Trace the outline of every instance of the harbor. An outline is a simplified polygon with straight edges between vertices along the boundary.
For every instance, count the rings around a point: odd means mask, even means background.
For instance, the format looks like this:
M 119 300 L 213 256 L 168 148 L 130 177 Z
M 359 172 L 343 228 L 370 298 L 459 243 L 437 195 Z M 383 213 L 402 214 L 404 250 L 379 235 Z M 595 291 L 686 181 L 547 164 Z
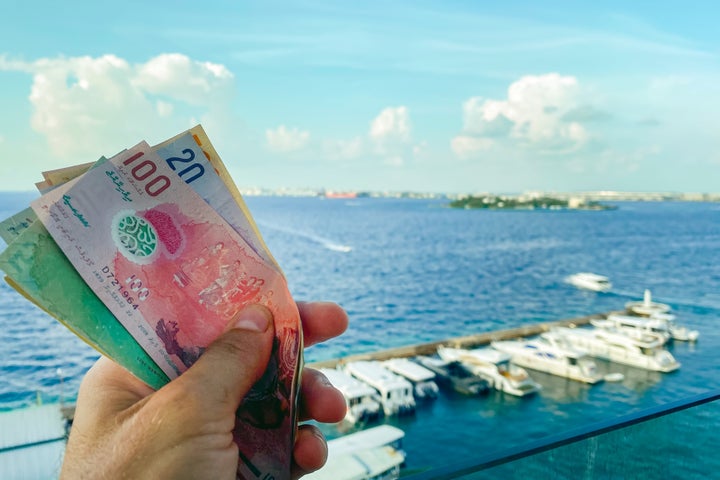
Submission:
M 354 445 L 352 452 L 343 451 L 341 457 L 330 448 L 329 467 L 314 474 L 312 479 L 367 478 L 399 478 L 407 456 L 396 437 L 405 438 L 405 428 L 423 422 L 436 403 L 457 402 L 459 396 L 492 410 L 500 398 L 505 408 L 510 397 L 519 398 L 517 408 L 539 395 L 545 385 L 553 389 L 564 380 L 566 393 L 569 383 L 583 385 L 574 391 L 588 392 L 595 384 L 624 382 L 644 370 L 658 382 L 662 376 L 679 369 L 681 365 L 667 348 L 676 341 L 693 345 L 700 333 L 677 325 L 668 305 L 652 302 L 650 292 L 646 291 L 643 301 L 627 302 L 624 309 L 555 321 L 533 323 L 516 328 L 504 329 L 346 356 L 307 365 L 321 371 L 345 396 L 348 406 L 346 418 L 332 429 L 325 428 L 331 444 L 338 442 Z M 365 477 L 354 471 L 351 476 L 339 476 L 336 465 L 342 461 L 366 465 Z M 377 430 L 394 425 L 393 442 L 377 445 Z M 364 444 L 363 438 L 373 438 L 373 444 Z M 562 402 L 573 401 L 571 397 L 555 399 Z

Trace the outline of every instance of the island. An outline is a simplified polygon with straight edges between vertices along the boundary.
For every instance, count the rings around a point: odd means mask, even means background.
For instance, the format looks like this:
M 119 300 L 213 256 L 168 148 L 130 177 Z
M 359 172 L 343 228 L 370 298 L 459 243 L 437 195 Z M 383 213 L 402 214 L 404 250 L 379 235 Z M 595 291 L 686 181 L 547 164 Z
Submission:
M 580 198 L 572 198 L 565 199 L 546 196 L 535 197 L 515 196 L 505 196 L 485 195 L 483 196 L 469 196 L 452 201 L 449 206 L 453 208 L 475 209 L 532 210 L 591 210 L 596 211 L 617 209 L 617 206 L 602 204 L 596 201 L 590 201 Z

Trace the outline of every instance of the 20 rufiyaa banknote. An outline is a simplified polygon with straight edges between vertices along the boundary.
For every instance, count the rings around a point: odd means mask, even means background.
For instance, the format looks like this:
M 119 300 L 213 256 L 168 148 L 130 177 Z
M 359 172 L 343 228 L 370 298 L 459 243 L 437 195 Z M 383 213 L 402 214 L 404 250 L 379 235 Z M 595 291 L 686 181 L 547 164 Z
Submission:
M 265 304 L 275 316 L 276 350 L 264 378 L 253 389 L 240 408 L 236 433 L 243 438 L 253 438 L 253 444 L 241 448 L 240 475 L 246 478 L 289 477 L 294 435 L 298 369 L 302 341 L 298 313 L 283 278 L 273 266 L 266 264 L 233 229 L 145 144 L 140 144 L 87 173 L 74 184 L 57 188 L 33 203 L 33 208 L 59 246 L 86 282 L 160 367 L 172 378 L 192 364 L 238 311 L 251 302 Z

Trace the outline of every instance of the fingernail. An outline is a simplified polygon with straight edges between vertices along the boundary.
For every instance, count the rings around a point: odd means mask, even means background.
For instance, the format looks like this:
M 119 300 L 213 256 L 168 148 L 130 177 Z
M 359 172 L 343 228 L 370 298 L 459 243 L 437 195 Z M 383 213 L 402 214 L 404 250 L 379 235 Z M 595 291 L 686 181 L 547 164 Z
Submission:
M 269 326 L 273 314 L 265 307 L 260 305 L 250 305 L 241 311 L 235 319 L 233 324 L 233 328 L 238 329 L 255 332 L 265 332 Z

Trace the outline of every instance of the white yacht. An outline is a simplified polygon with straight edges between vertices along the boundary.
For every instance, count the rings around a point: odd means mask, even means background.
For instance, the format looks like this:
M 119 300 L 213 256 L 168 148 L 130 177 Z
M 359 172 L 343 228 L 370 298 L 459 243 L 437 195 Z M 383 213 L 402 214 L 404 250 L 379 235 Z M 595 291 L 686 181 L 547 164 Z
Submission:
M 699 338 L 699 332 L 680 325 L 675 322 L 675 315 L 667 313 L 656 313 L 647 317 L 630 315 L 612 314 L 608 316 L 606 320 L 592 320 L 591 323 L 596 326 L 602 328 L 616 328 L 624 332 L 632 335 L 632 332 L 647 332 L 654 333 L 661 336 L 666 343 L 669 339 L 694 342 Z
M 535 393 L 541 388 L 528 374 L 524 369 L 510 362 L 511 355 L 489 348 L 466 349 L 447 347 L 439 347 L 437 353 L 445 361 L 459 361 L 473 373 L 487 380 L 490 387 L 517 396 L 523 396 Z
M 627 302 L 625 306 L 628 311 L 633 314 L 647 317 L 658 314 L 666 314 L 670 312 L 670 306 L 662 303 L 653 302 L 651 293 L 649 289 L 645 289 L 643 299 L 642 301 Z
M 383 362 L 383 365 L 389 370 L 409 380 L 414 385 L 414 394 L 416 399 L 436 399 L 440 390 L 435 382 L 435 373 L 419 364 L 406 358 L 396 358 Z
M 613 287 L 608 277 L 590 272 L 580 272 L 566 277 L 565 281 L 579 288 L 600 292 L 607 292 Z
M 401 442 L 404 436 L 404 431 L 386 424 L 334 439 L 328 441 L 328 455 L 326 465 L 319 470 L 303 477 L 312 480 L 389 480 L 399 478 L 401 467 L 405 461 L 405 454 L 401 448 Z
M 511 355 L 513 364 L 582 382 L 594 384 L 602 380 L 603 376 L 598 372 L 595 362 L 588 356 L 586 352 L 563 344 L 555 333 L 545 332 L 535 339 L 527 340 L 496 341 L 491 344 L 493 348 Z
M 594 319 L 590 321 L 591 325 L 603 330 L 619 333 L 634 338 L 648 342 L 659 341 L 661 345 L 667 344 L 671 337 L 668 326 L 663 323 L 655 321 L 651 321 L 649 317 L 643 317 L 615 314 L 609 314 L 607 318 L 599 319 Z
M 386 415 L 402 414 L 415 412 L 415 401 L 413 395 L 413 385 L 406 379 L 384 368 L 380 362 L 374 361 L 356 361 L 354 362 L 348 362 L 344 367 L 345 372 L 373 387 L 380 395 L 380 402 Z
M 376 390 L 370 386 L 337 369 L 322 368 L 318 370 L 323 373 L 334 387 L 335 387 L 342 393 L 346 400 L 347 408 L 345 420 L 351 423 L 370 421 L 379 417 L 382 413 L 379 396 Z
M 678 369 L 680 365 L 670 353 L 662 348 L 661 342 L 655 336 L 647 336 L 643 338 L 633 338 L 619 333 L 597 328 L 592 329 L 578 328 L 556 327 L 551 331 L 558 335 L 561 341 L 576 348 L 586 350 L 590 355 L 611 361 L 649 370 L 668 372 Z

